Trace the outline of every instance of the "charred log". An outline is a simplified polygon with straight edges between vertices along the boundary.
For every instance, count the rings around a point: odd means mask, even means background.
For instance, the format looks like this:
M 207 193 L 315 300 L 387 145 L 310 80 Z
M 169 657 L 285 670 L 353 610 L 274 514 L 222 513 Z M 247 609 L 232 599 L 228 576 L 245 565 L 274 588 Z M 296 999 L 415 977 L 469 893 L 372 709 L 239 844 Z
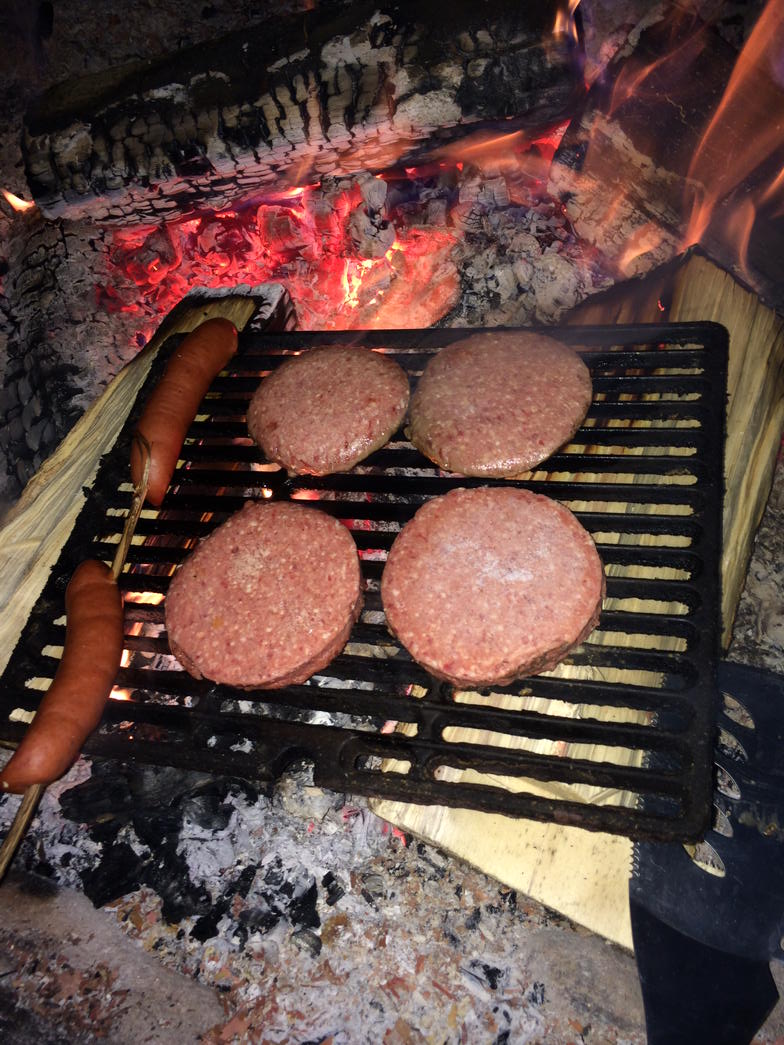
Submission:
M 139 349 L 130 329 L 123 330 L 128 339 L 107 336 L 108 328 L 118 323 L 96 300 L 93 273 L 103 265 L 109 249 L 94 229 L 89 236 L 77 226 L 66 230 L 60 222 L 49 223 L 33 212 L 19 219 L 18 230 L 9 244 L 8 272 L 4 281 L 2 304 L 8 331 L 5 368 L 0 395 L 0 415 L 6 420 L 0 431 L 0 501 L 11 502 L 121 365 Z M 102 344 L 103 356 L 94 351 L 95 344 Z M 127 344 L 127 352 L 118 351 L 116 344 Z
M 487 122 L 540 129 L 565 116 L 583 90 L 578 55 L 566 34 L 552 35 L 557 4 L 513 5 L 497 0 L 478 5 L 463 0 L 447 5 L 432 0 L 381 7 L 366 3 L 335 14 L 322 6 L 304 16 L 267 23 L 182 52 L 165 61 L 139 63 L 70 82 L 50 90 L 28 114 L 24 134 L 26 174 L 35 199 L 47 217 L 88 215 L 99 221 L 157 221 L 171 213 L 186 213 L 198 207 L 220 207 L 265 186 L 316 180 L 323 174 L 382 169 L 465 127 Z

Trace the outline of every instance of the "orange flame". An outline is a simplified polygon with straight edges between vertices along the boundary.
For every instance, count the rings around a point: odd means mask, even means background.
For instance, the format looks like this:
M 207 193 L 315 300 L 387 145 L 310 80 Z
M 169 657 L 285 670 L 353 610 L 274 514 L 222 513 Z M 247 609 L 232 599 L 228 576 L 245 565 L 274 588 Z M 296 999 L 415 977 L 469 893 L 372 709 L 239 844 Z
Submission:
M 781 149 L 784 133 L 784 95 L 781 88 L 784 77 L 781 56 L 784 51 L 784 0 L 768 0 L 736 63 L 722 98 L 707 127 L 693 156 L 688 173 L 692 197 L 691 210 L 683 242 L 684 247 L 700 242 L 707 232 L 718 204 L 731 198 L 749 177 Z M 740 238 L 736 240 L 741 266 L 745 268 L 745 257 L 757 207 L 780 192 L 784 172 L 779 172 L 767 186 L 745 196 L 732 222 Z
M 568 126 L 569 121 L 565 121 L 546 134 L 531 139 L 522 129 L 498 135 L 482 130 L 464 135 L 457 141 L 440 146 L 429 154 L 432 159 L 454 164 L 461 171 L 465 160 L 481 171 L 492 170 L 499 173 L 509 172 L 545 176 L 551 160 Z M 406 171 L 414 175 L 417 169 L 411 168 Z
M 624 250 L 617 262 L 619 271 L 626 277 L 630 277 L 636 275 L 635 262 L 639 258 L 660 246 L 665 236 L 664 230 L 654 222 L 648 222 L 635 231 L 628 239 Z
M 125 601 L 131 601 L 137 603 L 158 604 L 165 597 L 160 593 L 129 593 Z M 131 701 L 131 690 L 124 687 L 114 686 L 110 694 L 110 699 L 118 701 Z M 127 646 L 122 652 L 120 663 L 120 668 L 129 667 L 133 653 Z M 132 624 L 128 633 L 131 637 L 142 634 L 143 624 L 140 620 Z
M 27 201 L 7 190 L 3 188 L 0 192 L 10 206 L 17 212 L 23 212 L 31 209 L 35 207 L 35 202 Z
M 139 604 L 158 605 L 163 601 L 164 597 L 163 593 L 153 592 L 128 592 L 124 597 L 124 601 Z M 132 635 L 140 633 L 132 631 Z
M 647 86 L 653 92 L 659 91 L 662 79 L 677 87 L 674 91 L 679 99 L 686 94 L 692 65 L 707 45 L 706 26 L 699 24 L 687 32 L 685 37 L 658 58 L 648 62 L 639 62 L 632 59 L 624 63 L 613 85 L 607 113 L 611 117 L 628 99 L 644 97 Z M 671 28 L 672 37 L 681 33 L 681 18 L 674 18 Z
M 557 13 L 553 29 L 553 35 L 563 34 L 569 37 L 575 42 L 579 39 L 574 14 L 581 1 L 582 0 L 568 0 L 568 10 L 559 9 Z

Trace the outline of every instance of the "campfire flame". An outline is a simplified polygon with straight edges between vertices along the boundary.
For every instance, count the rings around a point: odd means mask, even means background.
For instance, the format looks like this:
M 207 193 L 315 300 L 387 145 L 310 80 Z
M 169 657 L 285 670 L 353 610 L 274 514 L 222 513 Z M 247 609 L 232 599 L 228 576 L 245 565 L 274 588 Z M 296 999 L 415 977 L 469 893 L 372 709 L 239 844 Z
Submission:
M 578 40 L 578 31 L 576 23 L 575 14 L 581 0 L 568 0 L 568 9 L 558 9 L 553 29 L 553 35 L 565 35 L 575 42 Z
M 36 203 L 25 200 L 6 189 L 0 189 L 0 193 L 15 212 L 24 212 L 34 208 Z
M 691 208 L 683 239 L 684 247 L 703 241 L 720 205 L 732 200 L 731 220 L 742 271 L 747 271 L 747 251 L 752 229 L 761 207 L 774 201 L 780 207 L 784 172 L 781 168 L 784 139 L 784 68 L 784 0 L 768 0 L 738 59 L 721 100 L 704 132 L 692 159 L 688 174 L 692 196 Z M 775 158 L 778 166 L 775 174 L 764 177 L 765 165 Z M 751 189 L 746 182 L 756 174 L 759 185 Z
M 675 9 L 666 22 L 652 24 L 649 39 L 630 54 L 620 54 L 609 73 L 594 80 L 591 100 L 568 142 L 575 152 L 551 175 L 550 190 L 564 198 L 577 229 L 615 266 L 617 277 L 636 277 L 698 243 L 712 254 L 718 252 L 722 264 L 736 269 L 754 286 L 748 255 L 761 216 L 781 216 L 784 207 L 784 0 L 768 0 L 724 85 L 719 79 L 723 61 L 723 45 L 715 30 L 687 9 Z M 701 111 L 714 90 L 720 99 L 701 134 L 693 139 L 693 113 Z M 571 205 L 571 177 L 581 182 L 576 201 Z M 628 154 L 628 171 L 639 172 L 639 183 L 629 179 L 622 158 Z M 661 136 L 669 125 L 674 129 L 671 140 Z
M 128 592 L 123 599 L 127 603 L 150 605 L 158 605 L 164 600 L 164 594 L 155 592 Z M 132 691 L 126 687 L 114 686 L 110 694 L 110 699 L 117 701 L 131 701 Z M 133 652 L 127 648 L 124 648 L 121 656 L 120 667 L 124 668 L 131 665 L 133 657 Z M 133 637 L 142 634 L 144 625 L 140 620 L 131 624 L 128 634 Z

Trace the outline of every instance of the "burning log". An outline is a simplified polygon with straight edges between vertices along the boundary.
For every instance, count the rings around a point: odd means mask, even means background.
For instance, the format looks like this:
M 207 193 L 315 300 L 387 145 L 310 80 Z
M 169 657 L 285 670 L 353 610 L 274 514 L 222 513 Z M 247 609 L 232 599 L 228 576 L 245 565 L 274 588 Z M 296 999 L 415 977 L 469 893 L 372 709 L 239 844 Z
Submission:
M 766 189 L 784 165 L 784 145 L 780 129 L 784 111 L 784 93 L 772 77 L 760 52 L 775 31 L 761 20 L 741 55 L 714 30 L 700 23 L 661 21 L 642 32 L 632 54 L 625 48 L 590 89 L 581 116 L 571 123 L 554 158 L 548 188 L 561 199 L 578 235 L 598 248 L 623 277 L 643 275 L 698 241 L 718 264 L 737 273 L 772 303 L 780 304 L 782 222 L 756 221 L 752 201 L 765 203 Z
M 138 63 L 52 88 L 27 115 L 24 138 L 27 178 L 37 203 L 48 217 L 89 215 L 100 222 L 158 221 L 173 212 L 188 213 L 200 206 L 221 207 L 264 186 L 299 183 L 326 173 L 381 169 L 439 140 L 459 135 L 464 126 L 503 120 L 504 127 L 545 128 L 563 118 L 583 89 L 576 49 L 568 33 L 552 33 L 558 4 L 517 6 L 494 0 L 480 6 L 461 0 L 446 7 L 432 0 L 379 9 L 375 4 L 353 5 L 338 15 L 322 9 L 249 29 L 161 60 Z
M 13 497 L 41 465 L 99 390 L 138 348 L 129 330 L 127 340 L 128 352 L 124 359 L 111 339 L 106 347 L 110 358 L 96 359 L 90 348 L 110 321 L 108 313 L 95 305 L 91 273 L 109 252 L 99 235 L 80 236 L 77 229 L 64 229 L 60 223 L 46 223 L 38 212 L 32 211 L 21 218 L 19 228 L 9 244 L 8 273 L 4 282 L 3 310 L 8 328 L 7 356 L 0 397 L 0 412 L 5 422 L 0 433 L 0 498 Z

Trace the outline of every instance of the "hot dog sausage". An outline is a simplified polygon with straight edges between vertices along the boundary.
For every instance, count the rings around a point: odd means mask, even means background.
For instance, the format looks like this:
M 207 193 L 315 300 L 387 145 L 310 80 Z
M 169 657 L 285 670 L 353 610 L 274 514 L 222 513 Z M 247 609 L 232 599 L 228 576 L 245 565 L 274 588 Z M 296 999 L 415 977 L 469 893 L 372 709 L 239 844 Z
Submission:
M 48 784 L 62 776 L 76 759 L 86 738 L 98 724 L 117 675 L 123 648 L 123 607 L 118 585 L 110 570 L 101 562 L 89 559 L 77 567 L 66 589 L 66 636 L 63 654 L 54 679 L 18 748 L 0 774 L 0 791 L 20 793 L 35 784 Z
M 151 395 L 136 430 L 150 445 L 150 467 L 146 499 L 155 506 L 160 505 L 166 492 L 188 429 L 213 379 L 235 354 L 237 347 L 237 329 L 231 322 L 221 317 L 206 321 L 188 335 L 173 354 L 159 383 Z M 131 450 L 131 475 L 135 487 L 142 481 L 143 461 L 136 441 Z

